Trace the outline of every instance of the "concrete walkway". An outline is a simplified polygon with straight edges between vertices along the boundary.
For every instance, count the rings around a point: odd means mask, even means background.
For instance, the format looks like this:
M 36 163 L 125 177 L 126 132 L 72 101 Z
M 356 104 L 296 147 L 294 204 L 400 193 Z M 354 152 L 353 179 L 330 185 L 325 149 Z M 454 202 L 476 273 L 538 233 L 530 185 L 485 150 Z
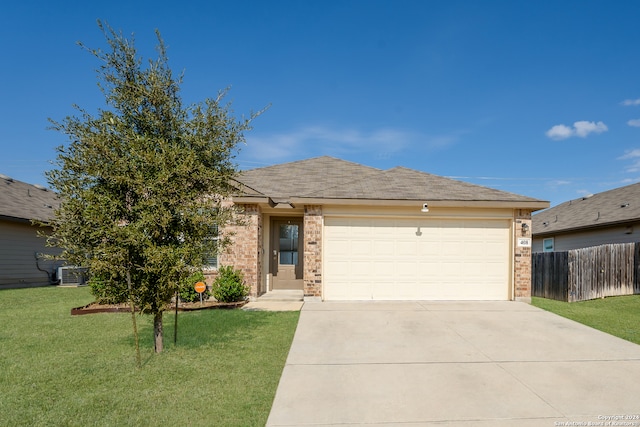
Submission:
M 302 307 L 304 303 L 303 300 L 304 298 L 302 290 L 277 290 L 266 293 L 245 305 L 242 309 L 250 311 L 299 311 Z
M 513 302 L 410 302 L 308 303 L 304 306 L 268 421 L 267 426 L 491 426 L 640 425 L 640 379 L 640 346 L 614 337 L 523 303 Z

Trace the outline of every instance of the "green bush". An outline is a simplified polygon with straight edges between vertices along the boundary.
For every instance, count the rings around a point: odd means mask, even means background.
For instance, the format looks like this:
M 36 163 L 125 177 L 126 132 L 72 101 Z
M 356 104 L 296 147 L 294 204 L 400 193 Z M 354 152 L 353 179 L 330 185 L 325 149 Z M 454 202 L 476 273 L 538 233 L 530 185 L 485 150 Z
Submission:
M 194 285 L 198 282 L 204 282 L 205 278 L 202 271 L 198 271 L 190 276 L 184 281 L 181 284 L 179 292 L 180 300 L 184 302 L 193 302 L 200 301 L 200 294 L 194 290 Z M 211 294 L 208 287 L 202 295 L 203 300 L 208 299 Z
M 245 285 L 242 273 L 231 266 L 221 266 L 218 270 L 218 275 L 213 283 L 212 292 L 215 299 L 220 302 L 233 302 L 245 300 L 249 292 L 249 287 Z
M 128 288 L 126 283 L 108 279 L 102 276 L 92 276 L 88 282 L 92 295 L 96 298 L 96 302 L 103 304 L 119 304 L 128 302 Z

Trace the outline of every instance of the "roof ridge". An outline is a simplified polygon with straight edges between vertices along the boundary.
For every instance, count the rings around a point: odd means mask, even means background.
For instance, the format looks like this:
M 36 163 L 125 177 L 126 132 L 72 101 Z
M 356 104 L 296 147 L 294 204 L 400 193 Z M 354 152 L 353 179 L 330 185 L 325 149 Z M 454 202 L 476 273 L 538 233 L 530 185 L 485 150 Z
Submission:
M 284 166 L 291 166 L 300 164 L 305 163 L 316 162 L 320 160 L 331 160 L 338 161 L 343 163 L 347 163 L 358 166 L 363 167 L 380 170 L 380 169 L 358 163 L 326 155 L 309 158 L 296 160 L 294 160 L 289 162 L 274 164 L 266 166 L 244 170 L 239 172 L 257 171 L 264 170 L 275 168 L 280 168 Z

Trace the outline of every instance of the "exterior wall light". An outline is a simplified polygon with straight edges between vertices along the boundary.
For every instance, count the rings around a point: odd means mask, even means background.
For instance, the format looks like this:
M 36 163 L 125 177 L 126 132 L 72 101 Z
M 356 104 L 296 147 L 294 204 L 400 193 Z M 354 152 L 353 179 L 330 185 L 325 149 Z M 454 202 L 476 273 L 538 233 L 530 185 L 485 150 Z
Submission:
M 521 228 L 523 235 L 526 234 L 529 229 L 529 225 L 526 223 L 522 223 Z

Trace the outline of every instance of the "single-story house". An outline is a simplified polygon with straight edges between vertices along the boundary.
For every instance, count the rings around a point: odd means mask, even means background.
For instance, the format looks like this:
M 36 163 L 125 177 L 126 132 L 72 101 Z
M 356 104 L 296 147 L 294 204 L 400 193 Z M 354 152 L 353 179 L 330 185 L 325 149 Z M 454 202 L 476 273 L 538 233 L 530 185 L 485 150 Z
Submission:
M 531 300 L 531 212 L 549 207 L 549 202 L 400 167 L 383 170 L 330 157 L 319 157 L 284 164 L 244 171 L 237 176 L 238 192 L 232 200 L 246 215 L 244 226 L 231 227 L 233 244 L 218 260 L 221 265 L 232 265 L 243 271 L 252 298 L 277 289 L 300 289 L 307 300 Z
M 568 201 L 533 215 L 532 221 L 533 239 L 533 252 L 539 252 L 566 251 L 581 248 L 607 244 L 640 242 L 640 183 L 637 183 L 588 196 Z
M 59 205 L 59 201 L 55 193 L 41 186 L 29 184 L 15 180 L 5 175 L 0 174 L 0 289 L 9 288 L 39 286 L 51 284 L 55 282 L 55 271 L 58 263 L 44 259 L 42 254 L 56 254 L 56 250 L 46 247 L 44 238 L 38 237 L 38 232 L 47 230 L 32 224 L 32 220 L 46 221 L 52 218 L 54 209 Z

